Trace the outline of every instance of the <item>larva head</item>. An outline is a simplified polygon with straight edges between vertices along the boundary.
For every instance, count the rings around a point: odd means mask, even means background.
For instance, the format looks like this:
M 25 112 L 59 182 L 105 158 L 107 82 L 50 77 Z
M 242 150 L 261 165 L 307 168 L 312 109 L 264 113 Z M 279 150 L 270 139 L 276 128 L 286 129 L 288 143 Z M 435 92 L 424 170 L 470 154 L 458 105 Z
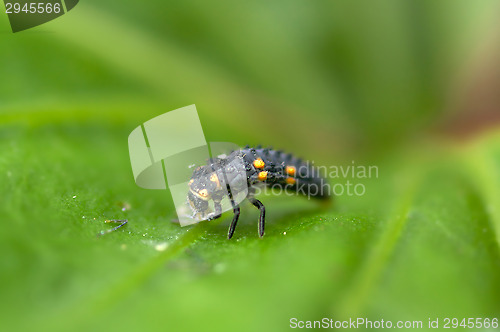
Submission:
M 208 209 L 208 201 L 202 199 L 195 195 L 191 192 L 192 191 L 188 192 L 187 200 L 190 207 L 193 212 L 193 217 L 200 218 L 200 219 L 204 217 L 207 213 Z
M 221 189 L 219 177 L 216 172 L 212 170 L 212 168 L 205 166 L 196 168 L 188 184 L 189 187 L 188 202 L 195 215 L 198 214 L 205 215 L 208 209 L 208 201 L 213 198 L 214 194 Z

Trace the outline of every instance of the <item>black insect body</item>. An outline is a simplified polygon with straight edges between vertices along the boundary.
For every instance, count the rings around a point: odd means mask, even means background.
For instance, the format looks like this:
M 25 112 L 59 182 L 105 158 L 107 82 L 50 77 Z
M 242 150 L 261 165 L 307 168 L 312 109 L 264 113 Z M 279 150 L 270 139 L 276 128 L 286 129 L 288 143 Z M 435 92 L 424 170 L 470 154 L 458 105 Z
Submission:
M 243 191 L 247 192 L 246 198 L 256 207 L 260 210 L 258 229 L 260 238 L 264 235 L 265 219 L 265 208 L 261 201 L 257 200 L 254 196 L 259 186 L 264 185 L 295 192 L 312 197 L 323 199 L 329 199 L 329 192 L 326 181 L 312 165 L 288 154 L 272 149 L 259 147 L 253 148 L 247 147 L 240 150 L 234 151 L 225 158 L 215 158 L 210 160 L 207 165 L 198 167 L 194 172 L 189 182 L 188 202 L 193 212 L 193 216 L 209 220 L 217 219 L 222 215 L 221 202 L 223 198 L 228 197 L 233 208 L 234 216 L 228 231 L 228 239 L 232 238 L 240 213 L 239 204 L 235 202 L 234 196 Z M 213 201 L 214 207 L 214 212 L 208 213 L 209 201 Z M 237 170 L 239 164 L 241 171 Z

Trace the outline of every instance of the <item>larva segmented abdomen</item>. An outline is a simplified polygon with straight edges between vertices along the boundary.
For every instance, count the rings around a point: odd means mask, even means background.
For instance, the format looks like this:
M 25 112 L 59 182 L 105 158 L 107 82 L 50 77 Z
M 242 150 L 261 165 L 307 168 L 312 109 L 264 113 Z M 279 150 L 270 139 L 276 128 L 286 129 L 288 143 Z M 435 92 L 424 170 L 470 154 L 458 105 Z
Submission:
M 295 157 L 291 154 L 270 148 L 254 147 L 256 148 L 246 147 L 241 150 L 241 154 L 245 164 L 248 183 L 250 187 L 257 183 L 262 182 L 269 186 L 276 187 L 280 187 L 289 191 L 294 191 L 311 197 L 326 198 L 330 196 L 326 179 L 320 174 L 319 170 L 310 163 Z

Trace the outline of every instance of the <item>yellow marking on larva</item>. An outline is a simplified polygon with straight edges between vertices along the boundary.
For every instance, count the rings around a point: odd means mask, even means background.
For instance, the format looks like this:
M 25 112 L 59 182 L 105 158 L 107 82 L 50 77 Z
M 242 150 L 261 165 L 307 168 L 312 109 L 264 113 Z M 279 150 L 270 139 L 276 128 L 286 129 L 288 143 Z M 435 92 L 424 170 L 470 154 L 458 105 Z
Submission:
M 293 184 L 297 183 L 296 182 L 295 178 L 291 177 L 287 177 L 286 179 L 286 183 L 289 184 L 293 185 Z
M 218 187 L 220 186 L 220 182 L 218 176 L 214 173 L 213 173 L 210 178 L 210 182 L 211 181 L 217 184 L 217 188 Z
M 188 185 L 191 185 L 194 181 L 194 179 L 191 179 L 188 183 Z
M 260 169 L 264 168 L 265 164 L 263 160 L 261 158 L 257 158 L 259 159 L 254 160 L 253 165 L 255 168 Z
M 286 166 L 286 173 L 291 176 L 295 176 L 296 172 L 296 168 L 293 166 Z
M 267 178 L 268 172 L 266 171 L 261 171 L 263 172 L 259 172 L 258 177 L 259 180 L 261 181 L 265 181 Z
M 200 196 L 204 197 L 208 197 L 208 193 L 207 189 L 203 189 L 198 192 Z

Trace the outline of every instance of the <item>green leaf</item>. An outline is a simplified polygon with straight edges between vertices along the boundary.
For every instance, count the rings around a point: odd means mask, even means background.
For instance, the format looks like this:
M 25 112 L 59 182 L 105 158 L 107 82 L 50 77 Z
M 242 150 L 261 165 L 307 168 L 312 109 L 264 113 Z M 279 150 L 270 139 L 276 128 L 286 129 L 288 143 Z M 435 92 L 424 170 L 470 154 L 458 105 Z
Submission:
M 436 317 L 491 316 L 498 315 L 500 259 L 497 238 L 498 220 L 488 200 L 498 200 L 495 182 L 483 183 L 477 178 L 487 174 L 477 168 L 471 171 L 468 148 L 452 154 L 434 148 L 414 149 L 410 159 L 404 153 L 380 164 L 380 178 L 363 180 L 367 193 L 363 196 L 338 196 L 332 208 L 323 211 L 315 202 L 295 197 L 264 197 L 269 212 L 266 236 L 258 239 L 256 227 L 257 213 L 250 205 L 242 207 L 242 220 L 232 241 L 225 240 L 229 216 L 218 222 L 204 223 L 184 228 L 170 222 L 175 215 L 165 191 L 148 191 L 137 188 L 131 180 L 123 129 L 95 125 L 79 126 L 66 125 L 31 128 L 13 126 L 3 130 L 1 169 L 7 180 L 2 190 L 4 223 L 0 239 L 0 249 L 3 253 L 1 278 L 3 325 L 13 328 L 69 329 L 73 327 L 127 329 L 174 327 L 185 328 L 217 327 L 228 330 L 235 324 L 243 324 L 248 331 L 260 328 L 284 329 L 292 318 L 305 319 L 364 317 L 389 320 L 425 320 Z M 485 159 L 473 159 L 476 167 L 495 167 L 499 162 L 500 141 L 489 139 L 475 144 L 473 150 Z M 97 238 L 98 232 L 108 227 L 103 220 L 126 217 L 130 223 L 116 232 Z M 498 168 L 493 173 L 498 181 Z

